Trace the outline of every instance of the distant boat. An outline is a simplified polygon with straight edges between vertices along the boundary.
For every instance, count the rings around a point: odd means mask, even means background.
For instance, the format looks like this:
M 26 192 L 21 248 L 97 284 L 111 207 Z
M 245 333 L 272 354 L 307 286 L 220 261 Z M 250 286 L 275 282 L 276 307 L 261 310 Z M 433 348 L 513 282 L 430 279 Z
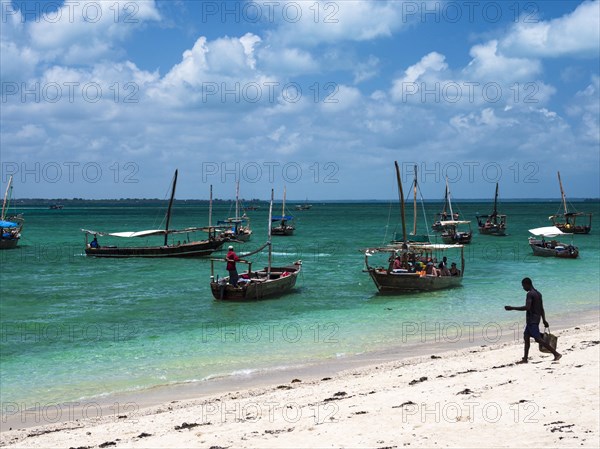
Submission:
M 380 293 L 407 293 L 431 291 L 460 286 L 464 275 L 465 265 L 463 245 L 451 245 L 409 242 L 406 230 L 404 196 L 398 163 L 395 161 L 396 175 L 400 200 L 402 231 L 402 243 L 379 248 L 369 248 L 365 250 L 365 263 L 366 269 Z M 440 258 L 448 251 L 460 249 L 461 254 L 460 258 L 461 270 L 453 268 L 454 276 L 450 271 L 442 270 L 443 275 L 437 275 L 434 271 L 435 264 L 441 262 Z M 383 259 L 386 266 L 376 266 L 373 261 L 380 253 L 389 257 Z M 396 260 L 400 262 L 400 267 L 393 267 Z
M 227 240 L 231 240 L 245 242 L 249 241 L 253 231 L 250 228 L 250 221 L 246 214 L 239 215 L 240 208 L 239 205 L 239 180 L 236 185 L 235 216 L 217 222 L 217 226 L 228 227 L 220 233 L 220 237 L 221 237 Z
M 169 229 L 172 207 L 175 194 L 178 171 L 176 169 L 173 181 L 171 194 L 166 215 L 165 229 L 145 230 L 141 231 L 108 233 L 82 229 L 85 234 L 85 252 L 86 256 L 116 258 L 139 257 L 196 257 L 207 256 L 220 248 L 226 240 L 216 236 L 216 230 L 213 226 L 187 228 L 179 230 Z M 97 236 L 106 236 L 122 238 L 135 238 L 157 236 L 164 236 L 164 244 L 153 246 L 100 246 L 97 241 Z M 200 241 L 191 241 L 189 235 L 197 232 L 208 232 L 210 238 Z M 187 238 L 183 242 L 169 243 L 167 238 L 174 235 L 181 235 Z M 90 235 L 94 236 L 92 242 L 87 241 Z
M 450 220 L 441 220 L 440 224 L 442 228 L 442 232 L 441 237 L 443 242 L 447 244 L 470 244 L 472 237 L 472 231 L 470 225 L 470 221 L 466 220 L 459 220 L 455 218 Z M 451 217 L 459 216 L 453 212 L 451 201 L 451 196 L 448 184 L 448 179 L 446 179 L 446 198 L 449 208 Z
M 307 199 L 304 203 L 304 204 L 297 205 L 295 206 L 295 210 L 302 211 L 309 210 L 312 208 L 312 204 L 308 204 Z
M 217 300 L 240 301 L 248 301 L 279 297 L 288 293 L 294 288 L 303 263 L 299 260 L 291 264 L 276 267 L 272 265 L 272 255 L 271 230 L 273 199 L 273 190 L 272 192 L 269 213 L 267 242 L 257 250 L 240 256 L 241 259 L 260 252 L 268 247 L 268 266 L 261 270 L 253 271 L 251 262 L 241 260 L 236 263 L 244 263 L 248 265 L 248 271 L 241 274 L 237 286 L 229 285 L 229 277 L 218 278 L 214 273 L 214 261 L 225 261 L 221 259 L 211 259 L 211 278 L 210 285 L 213 296 Z
M 279 222 L 279 225 L 271 227 L 271 232 L 273 236 L 292 236 L 296 228 L 292 225 L 288 223 L 291 221 L 293 221 L 294 217 L 286 214 L 285 213 L 286 189 L 284 188 L 282 206 L 282 215 L 272 217 L 272 222 Z
M 555 226 L 530 229 L 529 232 L 535 236 L 529 238 L 529 244 L 532 249 L 534 256 L 568 258 L 577 258 L 579 255 L 579 249 L 571 244 L 556 241 L 555 238 L 570 235 L 563 232 Z M 551 240 L 546 241 L 546 237 Z
M 476 216 L 478 223 L 478 229 L 480 234 L 498 236 L 506 236 L 506 215 L 497 214 L 498 186 L 496 182 L 496 186 L 493 212 L 489 215 L 480 215 Z
M 566 197 L 564 192 L 560 175 L 558 171 L 558 177 L 562 200 L 563 212 L 550 216 L 549 218 L 558 229 L 566 233 L 581 234 L 587 234 L 591 231 L 592 213 L 578 212 L 569 212 L 568 210 Z M 577 224 L 576 221 L 579 216 L 581 218 L 580 222 L 587 217 L 587 224 Z
M 49 206 L 49 209 L 54 210 L 59 210 L 63 209 L 64 206 L 60 204 L 54 204 Z
M 10 201 L 12 197 L 12 193 L 13 185 L 12 186 L 13 177 L 10 176 L 5 193 L 0 218 L 0 249 L 11 249 L 16 248 L 21 237 L 21 233 L 25 222 L 21 214 L 7 216 L 10 205 Z
M 442 226 L 441 221 L 454 220 L 459 220 L 459 213 L 454 213 L 448 214 L 449 194 L 448 187 L 448 183 L 446 183 L 445 195 L 444 200 L 444 205 L 442 211 L 435 216 L 434 221 L 432 225 L 432 230 L 437 231 L 443 231 L 444 227 Z

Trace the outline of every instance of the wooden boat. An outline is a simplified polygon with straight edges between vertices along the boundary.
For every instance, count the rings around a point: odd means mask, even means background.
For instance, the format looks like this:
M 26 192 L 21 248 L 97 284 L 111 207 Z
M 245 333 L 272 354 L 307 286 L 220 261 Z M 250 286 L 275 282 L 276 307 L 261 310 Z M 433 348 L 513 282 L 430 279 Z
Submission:
M 446 187 L 444 200 L 444 204 L 443 208 L 441 212 L 435 215 L 433 224 L 432 225 L 432 230 L 440 232 L 444 230 L 444 229 L 440 221 L 457 220 L 459 219 L 459 213 L 448 213 L 449 198 L 448 183 L 446 183 Z
M 366 269 L 380 293 L 410 293 L 436 290 L 460 286 L 464 275 L 465 268 L 464 249 L 463 245 L 452 245 L 409 242 L 406 234 L 405 217 L 405 208 L 403 192 L 398 163 L 395 161 L 396 175 L 400 200 L 403 235 L 402 243 L 380 248 L 369 248 L 365 250 L 365 263 Z M 448 251 L 453 251 L 460 250 L 460 260 L 461 268 L 455 272 L 454 277 L 441 269 L 442 275 L 433 274 L 433 269 L 438 260 Z M 378 254 L 388 256 L 384 261 L 385 265 L 375 266 L 372 261 Z M 397 258 L 400 263 L 400 268 L 394 268 L 394 262 Z
M 250 228 L 250 221 L 248 217 L 245 213 L 240 217 L 239 196 L 239 180 L 236 185 L 235 216 L 217 222 L 217 227 L 226 227 L 220 233 L 220 237 L 226 240 L 231 241 L 246 242 L 250 240 L 253 231 Z
M 312 204 L 308 204 L 307 199 L 304 203 L 304 204 L 297 205 L 295 206 L 295 210 L 302 211 L 309 210 L 312 208 Z
M 0 249 L 12 249 L 17 247 L 20 239 L 24 223 L 23 215 L 7 215 L 10 207 L 10 201 L 12 197 L 12 193 L 13 185 L 12 186 L 13 177 L 10 176 L 5 192 L 0 219 Z
M 556 237 L 570 235 L 563 232 L 555 226 L 530 229 L 529 232 L 536 237 L 529 237 L 529 244 L 532 249 L 534 256 L 549 257 L 553 257 L 573 259 L 579 257 L 579 249 L 571 244 L 565 243 L 555 240 Z M 551 240 L 546 241 L 546 237 Z
M 238 261 L 248 266 L 247 272 L 241 274 L 237 286 L 230 285 L 228 276 L 220 279 L 214 273 L 214 261 L 224 262 L 224 259 L 211 259 L 211 276 L 210 287 L 214 298 L 218 300 L 241 301 L 252 301 L 283 296 L 291 291 L 296 285 L 297 278 L 301 271 L 302 261 L 297 261 L 289 265 L 272 266 L 271 220 L 272 214 L 273 192 L 272 190 L 268 226 L 268 238 L 266 244 L 257 250 L 239 257 L 243 259 L 268 248 L 268 266 L 258 271 L 253 271 L 251 262 L 244 260 Z
M 498 214 L 497 211 L 498 189 L 498 182 L 496 186 L 493 212 L 489 215 L 480 215 L 476 216 L 478 223 L 478 229 L 480 234 L 496 236 L 506 236 L 506 215 Z
M 176 187 L 178 171 L 176 169 L 173 181 L 171 194 L 166 215 L 165 229 L 159 229 L 130 232 L 122 232 L 108 233 L 82 229 L 85 235 L 85 252 L 86 256 L 116 258 L 141 257 L 151 258 L 172 257 L 197 257 L 208 256 L 220 248 L 226 240 L 217 236 L 215 227 L 193 227 L 177 230 L 169 229 L 172 208 Z M 106 246 L 100 246 L 97 241 L 97 236 L 107 236 L 121 238 L 139 238 L 157 236 L 164 236 L 164 245 L 148 246 L 118 246 L 114 245 Z M 191 241 L 190 235 L 197 232 L 207 232 L 209 237 L 204 240 Z M 184 236 L 183 242 L 179 241 L 169 243 L 169 236 Z M 94 236 L 92 242 L 88 241 L 90 235 Z
M 61 204 L 53 204 L 49 206 L 50 211 L 51 210 L 62 210 L 64 206 Z
M 294 217 L 285 214 L 286 189 L 284 188 L 283 198 L 282 205 L 282 215 L 272 217 L 272 222 L 278 222 L 280 223 L 276 226 L 271 227 L 271 232 L 273 236 L 290 236 L 294 234 L 295 228 L 293 225 L 289 224 L 290 221 L 293 221 Z
M 581 234 L 587 234 L 591 231 L 592 213 L 580 212 L 569 212 L 567 205 L 566 197 L 564 192 L 560 175 L 558 171 L 558 177 L 562 200 L 563 212 L 550 216 L 549 218 L 558 229 L 566 233 Z M 587 216 L 587 224 L 581 224 L 582 221 L 586 220 Z M 576 223 L 578 216 L 580 219 L 580 224 Z
M 442 232 L 441 236 L 442 240 L 445 244 L 470 244 L 472 237 L 472 231 L 470 225 L 470 221 L 466 220 L 450 219 L 452 220 L 444 220 L 440 221 Z M 446 180 L 446 198 L 450 213 L 450 217 L 459 216 L 453 212 L 451 201 L 451 196 L 447 178 Z

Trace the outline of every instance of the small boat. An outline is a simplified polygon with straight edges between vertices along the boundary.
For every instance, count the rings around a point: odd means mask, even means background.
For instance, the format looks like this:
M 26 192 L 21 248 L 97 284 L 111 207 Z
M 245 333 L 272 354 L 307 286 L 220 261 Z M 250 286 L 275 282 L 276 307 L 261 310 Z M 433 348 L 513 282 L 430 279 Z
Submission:
M 19 214 L 7 216 L 10 205 L 10 201 L 12 197 L 12 193 L 13 185 L 12 186 L 13 177 L 10 176 L 5 193 L 0 218 L 0 249 L 12 249 L 17 247 L 20 240 L 24 222 L 23 216 Z
M 312 208 L 312 204 L 308 204 L 307 199 L 304 203 L 304 204 L 297 205 L 295 206 L 295 210 L 300 211 L 310 210 Z
M 272 191 L 269 211 L 268 232 L 268 238 L 266 243 L 255 251 L 240 256 L 238 263 L 246 264 L 248 268 L 246 272 L 241 274 L 236 287 L 229 283 L 229 277 L 220 278 L 214 274 L 214 262 L 223 262 L 225 259 L 211 259 L 211 272 L 210 285 L 213 296 L 216 300 L 237 301 L 252 301 L 283 296 L 288 293 L 295 287 L 297 278 L 301 271 L 302 261 L 297 261 L 288 265 L 272 266 L 271 224 L 273 197 Z M 268 266 L 258 271 L 253 271 L 251 262 L 243 259 L 262 251 L 268 247 Z
M 193 227 L 177 230 L 169 229 L 172 208 L 176 187 L 178 171 L 176 169 L 173 181 L 171 194 L 166 215 L 165 229 L 158 229 L 129 232 L 119 232 L 111 233 L 82 229 L 85 235 L 85 254 L 88 256 L 114 258 L 143 257 L 198 257 L 207 256 L 220 249 L 226 240 L 217 236 L 215 227 Z M 100 246 L 97 240 L 97 236 L 107 236 L 121 238 L 139 238 L 157 236 L 164 236 L 164 245 L 144 246 L 118 246 L 114 245 L 106 246 Z M 209 237 L 204 240 L 192 240 L 189 235 L 197 232 L 207 232 Z M 182 235 L 186 238 L 181 241 L 169 243 L 169 236 Z M 88 239 L 91 235 L 95 236 L 90 243 Z
M 50 211 L 51 210 L 62 210 L 64 206 L 61 204 L 53 204 L 49 206 Z
M 404 198 L 398 163 L 395 161 L 396 175 L 400 199 L 402 230 L 402 243 L 379 248 L 369 248 L 365 250 L 365 263 L 366 269 L 380 293 L 410 293 L 431 291 L 448 288 L 457 287 L 461 285 L 465 270 L 464 245 L 451 245 L 410 242 L 407 237 L 404 210 Z M 456 267 L 456 263 L 452 263 L 452 267 L 450 271 L 445 267 L 439 270 L 435 266 L 447 252 L 460 250 L 460 271 Z M 373 260 L 379 254 L 385 255 L 382 265 L 376 266 Z M 395 262 L 399 262 L 397 268 Z
M 532 249 L 534 256 L 551 257 L 566 258 L 573 259 L 579 257 L 579 249 L 571 243 L 565 243 L 555 240 L 555 237 L 571 235 L 563 232 L 555 226 L 551 226 L 549 227 L 543 227 L 529 230 L 529 232 L 536 237 L 529 237 L 529 244 Z M 546 238 L 551 239 L 547 242 Z
M 221 231 L 220 236 L 221 237 L 229 241 L 234 241 L 245 242 L 249 241 L 252 234 L 250 227 L 250 221 L 248 217 L 245 213 L 241 216 L 239 214 L 240 209 L 239 204 L 239 180 L 236 185 L 235 216 L 217 222 L 217 227 L 225 227 L 227 228 Z
M 564 192 L 560 175 L 558 171 L 558 177 L 562 200 L 563 212 L 550 216 L 549 218 L 558 229 L 566 233 L 581 234 L 587 234 L 591 231 L 592 213 L 580 212 L 569 212 L 567 205 L 566 197 Z M 581 224 L 581 221 L 586 219 L 584 218 L 587 217 L 587 224 Z M 578 216 L 580 219 L 580 224 L 576 223 Z
M 446 187 L 444 200 L 444 204 L 443 208 L 441 212 L 435 215 L 433 224 L 432 225 L 432 230 L 439 232 L 445 230 L 441 223 L 441 221 L 455 220 L 459 220 L 459 213 L 448 213 L 449 198 L 448 183 L 446 183 Z
M 279 225 L 271 227 L 271 232 L 273 236 L 290 236 L 294 234 L 295 228 L 293 225 L 289 224 L 290 221 L 293 221 L 294 217 L 286 214 L 285 213 L 286 190 L 284 186 L 282 206 L 282 216 L 272 216 L 272 222 L 279 222 Z
M 478 229 L 480 234 L 496 236 L 506 236 L 506 215 L 498 214 L 497 211 L 498 187 L 498 183 L 496 183 L 494 206 L 492 213 L 489 215 L 480 215 L 476 216 L 478 223 Z
M 472 237 L 472 232 L 469 220 L 460 220 L 456 219 L 444 220 L 440 221 L 440 224 L 442 232 L 441 236 L 442 240 L 445 244 L 470 244 Z M 448 183 L 448 179 L 446 179 L 446 199 L 450 212 L 450 217 L 459 216 L 453 212 L 451 201 L 451 196 Z

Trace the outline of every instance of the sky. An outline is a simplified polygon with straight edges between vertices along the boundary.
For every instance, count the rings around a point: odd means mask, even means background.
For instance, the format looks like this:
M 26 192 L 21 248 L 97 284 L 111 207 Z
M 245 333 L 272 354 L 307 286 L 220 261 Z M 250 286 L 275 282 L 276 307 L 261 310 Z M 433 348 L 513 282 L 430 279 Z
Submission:
M 1 185 L 13 174 L 15 198 L 165 198 L 175 169 L 179 170 L 177 199 L 208 198 L 210 184 L 217 198 L 233 198 L 238 179 L 241 197 L 268 199 L 271 187 L 280 199 L 285 185 L 289 200 L 397 199 L 393 161 L 399 161 L 404 183 L 411 183 L 415 165 L 423 197 L 441 200 L 447 177 L 453 198 L 492 198 L 498 181 L 502 198 L 559 198 L 558 170 L 568 198 L 600 198 L 600 1 L 282 1 L 1 1 L 0 73 L 1 77 L 0 130 Z

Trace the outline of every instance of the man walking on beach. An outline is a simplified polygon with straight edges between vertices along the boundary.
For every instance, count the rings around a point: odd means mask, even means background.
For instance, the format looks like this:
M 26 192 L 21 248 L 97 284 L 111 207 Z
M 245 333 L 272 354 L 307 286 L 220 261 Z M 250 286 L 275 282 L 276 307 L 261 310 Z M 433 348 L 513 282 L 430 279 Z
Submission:
M 509 311 L 513 310 L 520 311 L 526 311 L 526 326 L 524 332 L 524 357 L 519 363 L 527 363 L 530 346 L 530 338 L 534 338 L 534 340 L 545 348 L 554 355 L 554 360 L 557 361 L 563 356 L 542 339 L 539 329 L 540 320 L 543 320 L 544 327 L 549 327 L 549 323 L 546 320 L 543 305 L 541 293 L 534 288 L 531 279 L 527 277 L 522 280 L 522 287 L 527 292 L 525 305 L 519 307 L 509 306 L 505 306 L 505 310 Z

